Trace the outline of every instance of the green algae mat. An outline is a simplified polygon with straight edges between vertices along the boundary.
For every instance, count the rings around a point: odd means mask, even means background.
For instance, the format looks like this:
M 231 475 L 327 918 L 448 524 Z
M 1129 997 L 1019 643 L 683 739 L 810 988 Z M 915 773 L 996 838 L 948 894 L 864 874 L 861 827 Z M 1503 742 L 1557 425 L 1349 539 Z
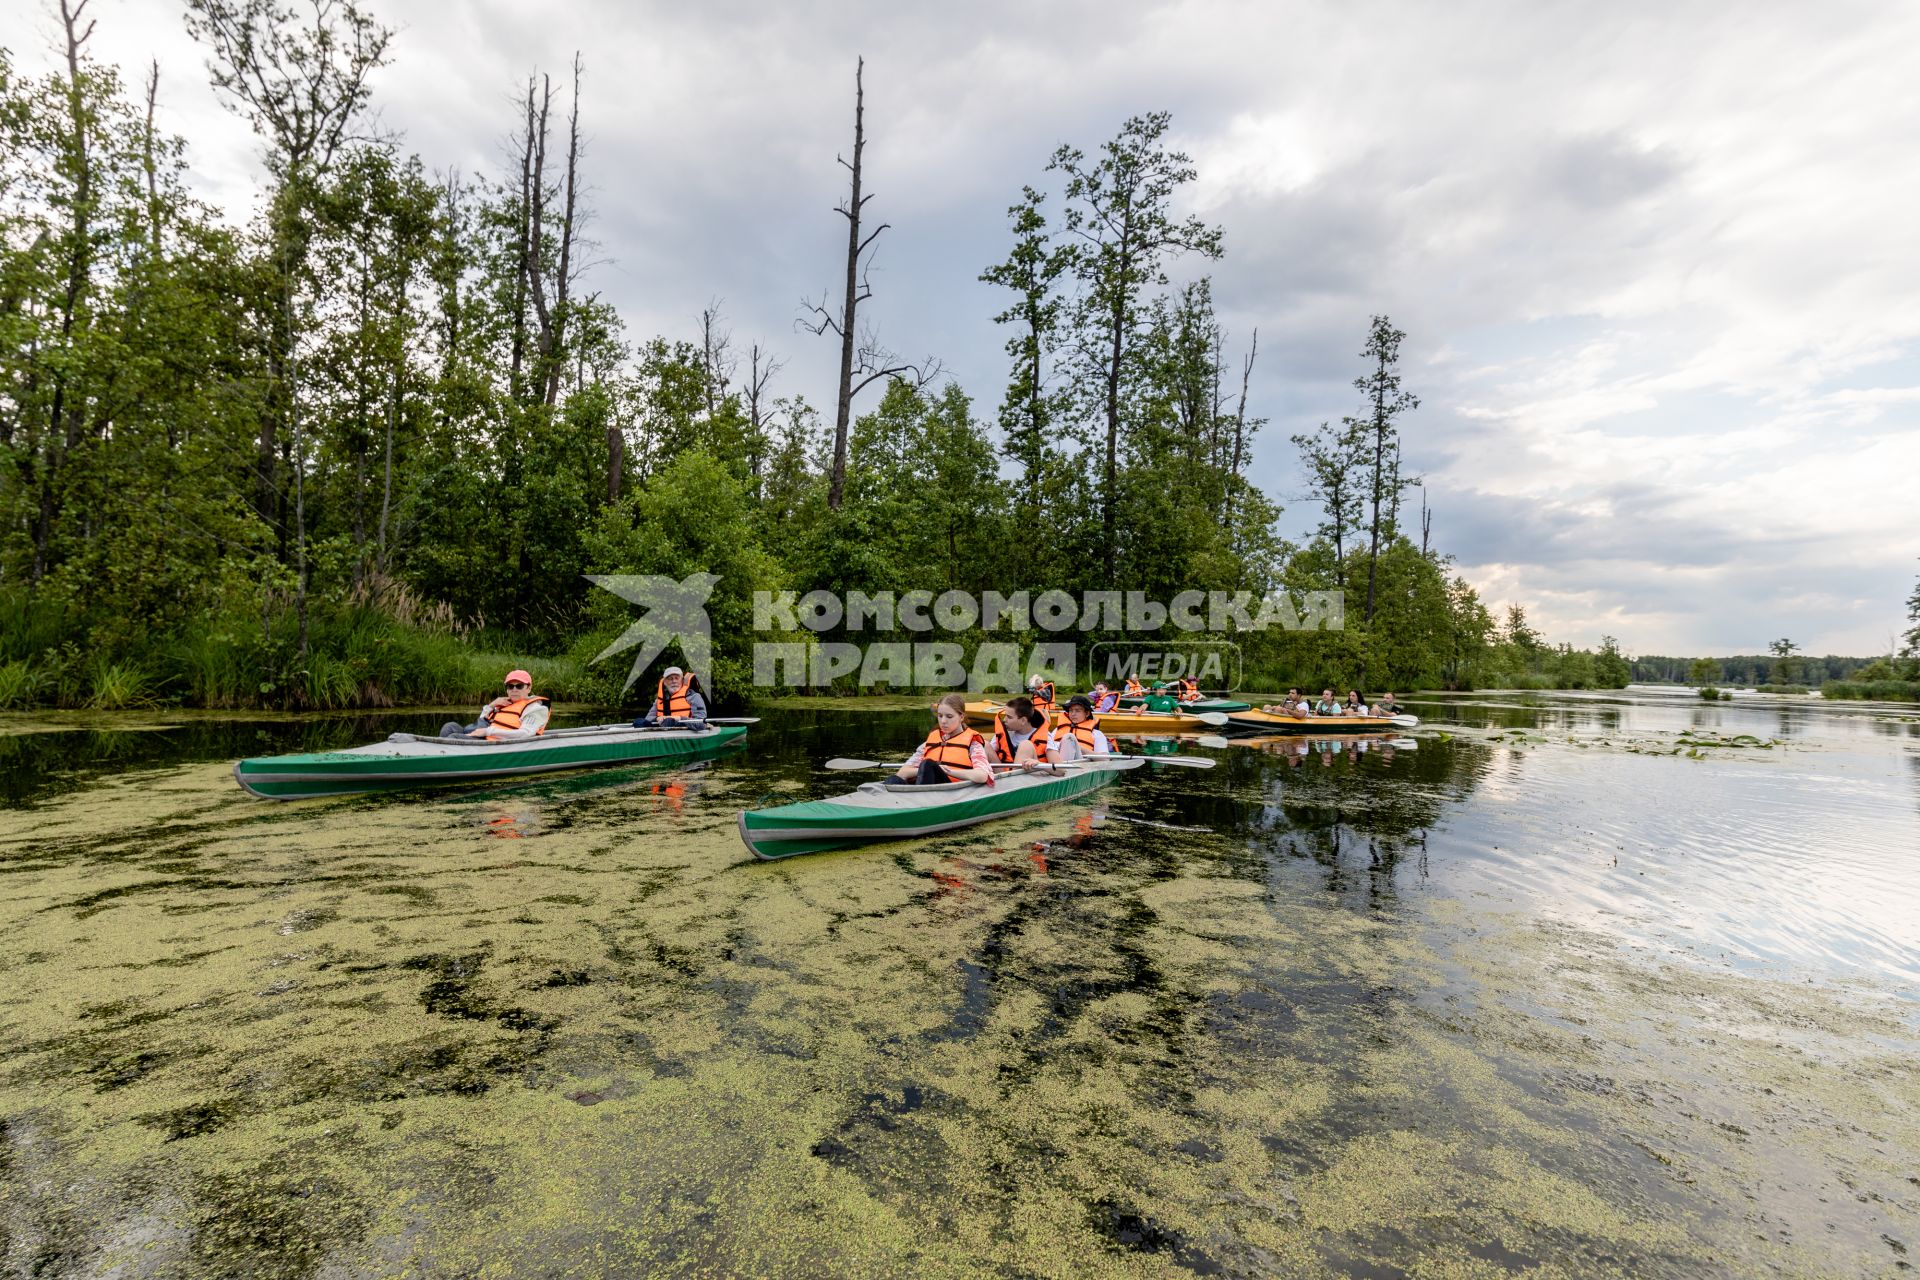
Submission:
M 1834 1276 L 1890 1274 L 1920 1239 L 1920 1084 L 1903 919 L 1842 891 L 1855 880 L 1896 901 L 1911 891 L 1891 859 L 1920 794 L 1898 743 L 1831 738 L 1800 750 L 1674 758 L 1548 742 L 1521 748 L 1467 733 L 1402 753 L 1222 751 L 1208 773 L 1139 768 L 1099 793 L 945 837 L 760 864 L 739 845 L 735 814 L 845 789 L 816 763 L 910 740 L 920 713 L 769 712 L 746 753 L 689 766 L 641 765 L 492 788 L 262 805 L 232 786 L 233 756 L 330 746 L 274 727 L 120 757 L 90 736 L 67 757 L 14 756 L 14 803 L 0 817 L 0 1250 L 12 1275 L 172 1277 L 601 1276 Z M 1831 765 L 1847 777 L 1849 815 L 1828 815 L 1850 853 L 1813 894 L 1789 851 L 1803 777 Z

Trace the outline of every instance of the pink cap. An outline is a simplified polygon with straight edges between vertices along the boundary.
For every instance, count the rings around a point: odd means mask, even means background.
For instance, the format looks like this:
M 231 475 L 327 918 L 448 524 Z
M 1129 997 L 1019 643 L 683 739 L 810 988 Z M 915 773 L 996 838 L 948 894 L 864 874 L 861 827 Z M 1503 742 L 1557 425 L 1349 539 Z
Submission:
M 503 683 L 521 682 L 531 686 L 532 680 L 530 673 L 524 670 L 516 669 L 506 674 Z

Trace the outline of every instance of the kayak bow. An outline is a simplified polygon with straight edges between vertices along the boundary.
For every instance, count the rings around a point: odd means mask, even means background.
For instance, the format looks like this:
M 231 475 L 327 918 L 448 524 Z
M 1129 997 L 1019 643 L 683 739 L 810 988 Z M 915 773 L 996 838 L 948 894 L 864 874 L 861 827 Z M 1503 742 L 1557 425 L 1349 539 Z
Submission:
M 847 795 L 740 813 L 738 823 L 742 840 L 757 858 L 769 860 L 881 841 L 913 838 L 962 828 L 1061 801 L 1099 788 L 1120 771 L 1140 766 L 1141 758 L 1129 757 L 1076 763 L 1056 771 L 1012 772 L 1001 775 L 992 786 L 962 782 L 928 785 L 869 782 Z

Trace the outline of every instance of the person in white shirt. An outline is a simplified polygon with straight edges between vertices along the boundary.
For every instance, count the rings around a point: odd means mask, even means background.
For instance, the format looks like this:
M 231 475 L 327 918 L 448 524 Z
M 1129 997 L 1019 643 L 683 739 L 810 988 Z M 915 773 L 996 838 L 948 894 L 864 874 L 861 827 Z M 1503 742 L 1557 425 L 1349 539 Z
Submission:
M 504 680 L 505 693 L 481 708 L 477 720 L 473 725 L 465 726 L 452 722 L 444 723 L 440 736 L 484 738 L 489 741 L 516 741 L 530 739 L 544 732 L 550 713 L 549 699 L 531 694 L 531 675 L 526 671 L 517 669 L 508 673 Z
M 1070 761 L 1084 757 L 1110 754 L 1112 750 L 1109 740 L 1100 727 L 1088 699 L 1082 695 L 1074 695 L 1067 703 L 1064 721 L 1052 730 L 1048 744 L 1049 759 L 1057 761 Z

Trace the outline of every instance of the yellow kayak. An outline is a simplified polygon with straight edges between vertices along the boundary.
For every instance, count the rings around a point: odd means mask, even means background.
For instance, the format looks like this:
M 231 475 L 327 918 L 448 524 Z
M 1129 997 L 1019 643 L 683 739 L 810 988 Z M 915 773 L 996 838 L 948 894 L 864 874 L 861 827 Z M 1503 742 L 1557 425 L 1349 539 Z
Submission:
M 1323 716 L 1286 716 L 1255 709 L 1228 714 L 1229 725 L 1237 729 L 1260 730 L 1270 733 L 1300 733 L 1328 736 L 1394 730 L 1409 727 L 1418 723 L 1414 717 L 1406 715 L 1395 717 Z
M 1106 713 L 1096 717 L 1102 730 L 1109 734 L 1172 734 L 1197 732 L 1214 724 L 1214 719 L 1204 719 L 1199 716 L 1179 713 L 1156 713 L 1140 711 Z M 966 720 L 977 725 L 991 725 L 995 715 L 1003 704 L 990 701 L 977 701 L 966 704 Z M 1054 724 L 1063 722 L 1064 712 L 1056 711 L 1052 718 Z

